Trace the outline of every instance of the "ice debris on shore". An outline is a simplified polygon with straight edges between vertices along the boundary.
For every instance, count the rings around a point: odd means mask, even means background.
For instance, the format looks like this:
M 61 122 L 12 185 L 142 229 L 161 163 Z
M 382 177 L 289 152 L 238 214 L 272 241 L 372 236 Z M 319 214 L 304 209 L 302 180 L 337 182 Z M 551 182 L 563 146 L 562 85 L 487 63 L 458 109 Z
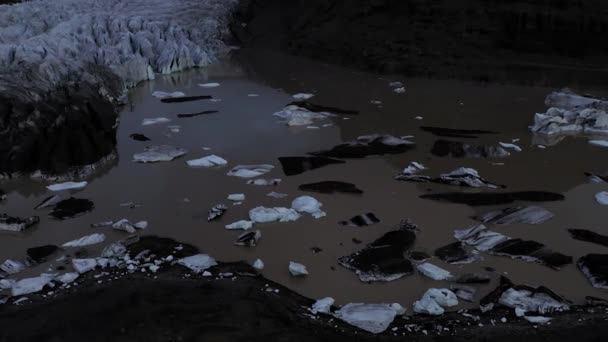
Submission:
M 414 303 L 413 309 L 415 313 L 421 314 L 434 315 L 434 316 L 443 314 L 446 308 L 455 306 L 459 304 L 456 294 L 449 290 L 444 288 L 440 289 L 432 288 L 426 291 L 422 298 Z
M 23 231 L 28 228 L 39 223 L 41 219 L 37 216 L 33 216 L 25 218 L 13 217 L 6 214 L 0 214 L 0 231 L 6 231 L 19 232 Z
M 80 182 L 68 182 L 56 184 L 48 185 L 46 188 L 51 191 L 58 191 L 71 190 L 82 189 L 86 187 L 88 183 L 87 181 L 84 181 Z
M 17 296 L 24 295 L 41 291 L 44 287 L 52 281 L 56 276 L 56 274 L 48 274 L 44 273 L 37 277 L 29 278 L 22 279 L 14 283 L 11 289 L 11 296 Z
M 309 273 L 307 269 L 303 264 L 291 261 L 289 263 L 288 269 L 290 274 L 295 277 L 303 276 L 307 276 Z
M 252 267 L 259 271 L 261 271 L 263 270 L 265 266 L 263 261 L 261 259 L 257 259 L 253 262 Z
M 336 301 L 332 298 L 330 297 L 325 297 L 314 302 L 309 310 L 314 316 L 318 313 L 322 313 L 329 314 L 332 306 L 335 302 Z
M 0 265 L 0 275 L 11 275 L 16 274 L 24 270 L 27 266 L 23 262 L 16 260 L 11 259 L 7 259 L 1 264 Z
M 580 270 L 589 280 L 593 287 L 601 289 L 608 289 L 608 254 L 589 254 L 582 257 L 578 260 L 577 265 Z
M 243 178 L 253 178 L 258 177 L 267 173 L 271 171 L 275 167 L 267 164 L 262 164 L 260 165 L 240 165 L 236 166 L 230 170 L 226 175 Z
M 186 154 L 187 152 L 186 150 L 167 145 L 161 145 L 157 146 L 151 146 L 144 149 L 144 152 L 133 154 L 133 162 L 143 163 L 168 162 L 173 160 Z
M 530 127 L 531 131 L 548 135 L 571 134 L 608 134 L 608 100 L 579 95 L 568 89 L 554 92 L 547 96 L 545 103 L 549 108 L 545 113 L 537 113 L 534 118 L 534 125 Z
M 351 325 L 371 333 L 376 334 L 384 332 L 391 324 L 397 315 L 402 315 L 405 313 L 405 309 L 401 305 L 396 303 L 390 304 L 374 304 L 350 303 L 345 305 L 334 313 L 335 317 Z
M 63 244 L 62 247 L 82 247 L 97 244 L 104 242 L 106 238 L 104 234 L 96 233 L 90 235 L 84 236 L 80 238 Z
M 199 254 L 186 257 L 178 260 L 177 263 L 188 268 L 196 273 L 201 273 L 206 270 L 214 266 L 218 265 L 217 261 L 212 257 L 206 254 Z
M 216 155 L 210 155 L 199 159 L 191 160 L 186 161 L 187 165 L 191 167 L 207 167 L 222 166 L 227 164 L 226 160 Z

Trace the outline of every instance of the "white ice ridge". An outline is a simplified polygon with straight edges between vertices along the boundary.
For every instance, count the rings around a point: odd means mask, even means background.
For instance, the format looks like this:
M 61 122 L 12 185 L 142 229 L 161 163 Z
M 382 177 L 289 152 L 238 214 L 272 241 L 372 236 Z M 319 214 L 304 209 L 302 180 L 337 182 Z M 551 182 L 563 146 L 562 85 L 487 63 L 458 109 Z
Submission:
M 141 81 L 154 78 L 154 73 L 169 73 L 208 65 L 228 50 L 222 40 L 228 33 L 229 16 L 239 0 L 32 0 L 13 5 L 0 5 L 0 93 L 12 87 L 11 76 L 24 72 L 28 65 L 35 69 L 27 72 L 38 73 L 36 80 L 31 80 L 33 87 L 42 90 L 50 90 L 69 75 L 97 70 L 99 66 L 107 67 L 122 79 L 124 86 L 132 86 Z

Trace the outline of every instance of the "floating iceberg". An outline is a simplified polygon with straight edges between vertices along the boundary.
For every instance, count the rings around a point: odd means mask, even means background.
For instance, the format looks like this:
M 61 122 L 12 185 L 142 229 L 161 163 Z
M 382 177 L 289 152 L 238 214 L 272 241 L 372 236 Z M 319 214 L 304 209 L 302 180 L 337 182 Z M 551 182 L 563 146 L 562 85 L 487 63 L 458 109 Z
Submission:
M 425 276 L 434 280 L 446 280 L 452 278 L 452 274 L 450 272 L 430 263 L 424 263 L 416 266 L 419 272 Z
M 231 169 L 226 175 L 243 178 L 252 178 L 260 176 L 271 171 L 275 167 L 271 165 L 263 164 L 261 165 L 239 165 Z
M 350 303 L 345 305 L 339 310 L 335 312 L 334 316 L 339 319 L 349 324 L 371 333 L 377 334 L 386 330 L 393 321 L 396 316 L 404 314 L 405 310 L 401 305 L 395 303 L 393 304 L 374 304 Z
M 171 121 L 170 119 L 162 117 L 157 117 L 159 118 L 147 118 L 143 119 L 142 124 L 144 126 L 155 125 L 153 124 L 167 123 Z
M 190 160 L 186 162 L 188 166 L 193 167 L 209 167 L 226 165 L 227 161 L 224 159 L 218 156 L 214 155 L 210 155 L 199 159 L 191 160 Z
M 313 304 L 310 309 L 309 309 L 311 313 L 315 314 L 320 313 L 324 313 L 329 314 L 330 312 L 331 306 L 335 303 L 334 299 L 330 297 L 326 297 L 318 300 L 314 303 Z
M 180 157 L 186 154 L 187 152 L 186 150 L 177 148 L 172 146 L 164 145 L 158 146 L 152 146 L 145 148 L 145 152 L 134 154 L 133 159 L 134 162 L 144 163 L 161 162 L 166 162 L 171 161 L 176 158 Z
M 311 214 L 315 218 L 320 218 L 326 216 L 326 213 L 321 210 L 322 203 L 312 197 L 308 196 L 301 196 L 293 200 L 292 204 L 292 208 L 298 212 L 305 212 Z
M 87 186 L 88 182 L 86 181 L 82 181 L 84 182 L 68 182 L 57 184 L 53 184 L 46 187 L 48 190 L 53 191 L 73 190 L 74 189 L 82 189 Z
M 261 207 L 257 207 L 249 211 L 250 220 L 254 222 L 263 223 L 279 221 L 280 222 L 289 222 L 298 220 L 300 218 L 300 214 L 293 209 L 289 208 L 277 207 L 271 208 Z
M 231 230 L 247 230 L 252 228 L 254 224 L 254 222 L 253 221 L 241 220 L 225 226 L 226 229 Z
M 18 296 L 33 293 L 40 291 L 55 278 L 56 275 L 52 274 L 42 274 L 38 277 L 30 278 L 23 279 L 18 281 L 12 286 L 11 291 L 12 296 Z
M 422 299 L 414 303 L 414 313 L 433 315 L 442 315 L 445 311 L 444 307 L 452 307 L 458 305 L 458 300 L 456 295 L 451 291 L 447 289 L 439 289 L 431 288 L 423 295 Z
M 289 272 L 292 276 L 306 276 L 309 274 L 305 265 L 296 262 L 290 261 L 289 264 L 288 268 Z
M 216 260 L 208 255 L 204 254 L 199 254 L 183 258 L 177 261 L 177 263 L 186 267 L 190 269 L 196 273 L 200 273 L 212 267 L 217 265 Z

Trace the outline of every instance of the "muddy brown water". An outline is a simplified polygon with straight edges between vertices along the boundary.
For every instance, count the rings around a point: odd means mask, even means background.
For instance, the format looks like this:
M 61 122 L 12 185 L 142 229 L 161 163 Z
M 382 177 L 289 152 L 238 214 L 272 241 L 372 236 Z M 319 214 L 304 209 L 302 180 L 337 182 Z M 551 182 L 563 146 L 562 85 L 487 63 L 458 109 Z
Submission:
M 228 61 L 209 68 L 160 77 L 130 91 L 130 104 L 122 110 L 118 135 L 118 158 L 91 177 L 89 186 L 71 194 L 95 201 L 95 211 L 63 222 L 47 218 L 45 212 L 32 210 L 48 193 L 43 182 L 26 179 L 1 182 L 9 197 L 0 206 L 0 212 L 18 216 L 41 215 L 41 223 L 24 233 L 0 233 L 0 259 L 24 257 L 27 247 L 62 243 L 99 231 L 108 237 L 104 244 L 87 248 L 93 257 L 109 242 L 124 238 L 126 234 L 106 228 L 90 228 L 91 223 L 117 219 L 147 220 L 150 224 L 145 233 L 166 236 L 195 245 L 218 260 L 229 261 L 262 259 L 266 265 L 263 275 L 311 298 L 332 296 L 339 302 L 397 302 L 409 306 L 430 287 L 450 286 L 447 282 L 433 281 L 416 274 L 388 283 L 362 284 L 354 273 L 339 266 L 335 259 L 358 250 L 396 226 L 401 219 L 411 219 L 420 229 L 414 250 L 430 253 L 453 240 L 453 231 L 474 225 L 473 215 L 504 206 L 472 207 L 419 199 L 424 193 L 469 190 L 445 186 L 395 182 L 392 177 L 414 160 L 427 165 L 429 174 L 438 174 L 463 166 L 476 168 L 489 181 L 507 185 L 508 191 L 537 190 L 564 193 L 566 201 L 541 204 L 557 216 L 544 224 L 498 226 L 492 228 L 510 236 L 535 240 L 576 259 L 590 252 L 606 253 L 603 247 L 571 239 L 566 229 L 576 227 L 608 234 L 608 209 L 595 203 L 594 193 L 608 189 L 607 184 L 589 184 L 584 171 L 607 172 L 607 150 L 589 145 L 584 137 L 571 137 L 541 150 L 527 128 L 536 112 L 544 111 L 544 98 L 555 86 L 482 84 L 470 82 L 381 77 L 283 56 L 263 57 L 237 63 Z M 458 275 L 470 272 L 485 272 L 483 267 L 492 267 L 517 283 L 546 286 L 576 303 L 581 303 L 586 295 L 608 298 L 606 292 L 594 289 L 574 264 L 557 271 L 538 264 L 483 254 L 483 260 L 464 266 L 448 265 L 436 259 L 430 261 Z M 416 149 L 403 154 L 354 160 L 289 177 L 284 176 L 277 158 L 283 156 L 300 156 L 372 133 L 415 136 Z M 418 128 L 422 125 L 456 128 L 493 130 L 500 134 L 482 136 L 478 139 L 451 139 L 477 143 L 509 142 L 517 138 L 524 151 L 500 160 L 437 158 L 429 153 L 434 141 L 440 139 Z M 245 248 L 232 245 L 239 232 L 224 230 L 225 225 L 248 217 L 248 210 L 258 206 L 289 206 L 295 197 L 306 194 L 321 200 L 327 216 L 317 220 L 305 214 L 298 222 L 257 224 L 263 235 L 257 248 Z M 271 115 L 293 100 L 290 95 L 297 92 L 315 93 L 314 102 L 362 112 L 348 120 L 338 117 L 322 123 L 334 124 L 317 130 L 286 126 Z M 249 186 L 244 179 L 226 176 L 226 172 L 236 164 L 274 164 L 276 169 L 262 177 L 284 179 L 279 186 Z M 133 154 L 152 144 L 166 144 L 188 149 L 188 155 L 168 163 L 138 164 L 131 161 Z M 353 183 L 366 192 L 362 196 L 304 193 L 296 189 L 300 184 L 336 179 Z M 211 95 L 221 102 L 200 101 L 165 105 L 150 95 L 154 90 L 183 91 L 190 95 Z M 214 153 L 228 160 L 228 168 L 191 169 L 184 162 Z M 341 227 L 336 222 L 371 211 L 383 221 L 379 224 L 361 228 Z M 291 260 L 305 264 L 311 274 L 305 278 L 291 278 L 286 267 Z M 219 203 L 230 205 L 227 213 L 218 222 L 206 222 L 207 210 Z M 178 120 L 176 114 L 218 109 L 219 113 Z M 22 272 L 19 277 L 37 274 L 57 265 L 54 261 Z M 141 126 L 143 118 L 170 117 L 171 123 Z M 235 207 L 225 198 L 232 193 L 246 193 L 246 201 Z M 388 85 L 389 81 L 403 81 L 407 94 L 395 94 Z M 143 133 L 153 141 L 140 143 L 129 138 L 131 133 Z M 276 199 L 265 196 L 272 191 L 290 194 L 286 199 Z M 208 89 L 196 86 L 205 82 L 221 82 L 221 87 Z M 129 200 L 142 205 L 132 210 L 119 205 Z M 169 134 L 168 125 L 181 125 L 181 132 Z M 481 286 L 479 297 L 494 286 Z M 580 89 L 606 95 L 603 89 Z M 361 245 L 352 242 L 353 237 L 364 241 Z M 315 255 L 311 247 L 324 249 Z M 381 105 L 372 104 L 371 100 L 382 101 Z

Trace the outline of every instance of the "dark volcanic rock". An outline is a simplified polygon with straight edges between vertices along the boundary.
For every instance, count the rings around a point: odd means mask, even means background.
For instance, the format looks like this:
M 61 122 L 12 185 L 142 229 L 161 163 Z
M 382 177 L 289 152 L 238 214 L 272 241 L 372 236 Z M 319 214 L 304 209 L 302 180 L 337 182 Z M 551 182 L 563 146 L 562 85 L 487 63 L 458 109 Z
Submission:
M 345 182 L 337 181 L 325 181 L 321 182 L 300 185 L 298 188 L 302 191 L 314 192 L 327 194 L 340 193 L 357 194 L 361 194 L 364 192 L 357 188 L 355 184 Z
M 441 140 L 437 140 L 434 144 L 431 150 L 431 153 L 436 156 L 442 157 L 465 158 L 500 158 L 509 156 L 511 154 L 501 146 L 473 145 L 455 141 Z
M 580 229 L 568 229 L 569 233 L 571 234 L 572 238 L 578 240 L 592 243 L 608 247 L 608 236 L 603 235 L 596 233 L 592 231 Z
M 234 243 L 236 245 L 250 247 L 255 247 L 260 239 L 262 235 L 260 231 L 256 230 L 257 231 L 246 232 L 240 235 Z
M 212 96 L 186 96 L 184 97 L 174 97 L 162 98 L 161 101 L 163 103 L 179 103 L 195 101 L 212 99 Z
M 420 129 L 424 131 L 428 132 L 436 136 L 444 137 L 467 138 L 478 138 L 478 135 L 489 134 L 497 134 L 497 132 L 482 130 L 455 129 L 437 127 L 425 126 L 421 126 Z
M 130 138 L 137 141 L 142 141 L 142 142 L 146 141 L 150 141 L 151 139 L 146 136 L 142 134 L 136 133 L 130 135 Z
M 412 251 L 408 253 L 410 259 L 414 260 L 415 261 L 424 261 L 430 259 L 431 257 L 430 255 L 424 252 L 418 251 Z
M 483 223 L 504 224 L 540 224 L 554 217 L 553 213 L 541 207 L 533 206 L 529 206 L 525 207 L 512 207 L 501 210 L 489 212 L 476 218 Z
M 279 160 L 282 166 L 282 168 L 286 176 L 290 176 L 300 174 L 305 172 L 323 167 L 328 165 L 335 164 L 344 164 L 344 161 L 330 158 L 320 157 L 280 157 Z
M 379 223 L 380 219 L 375 216 L 376 215 L 370 212 L 362 215 L 358 215 L 346 221 L 340 221 L 339 224 L 345 226 L 360 227 L 367 226 Z
M 220 112 L 216 110 L 206 110 L 208 111 L 204 111 L 195 113 L 189 113 L 177 114 L 177 117 L 180 118 L 189 118 L 204 115 L 214 114 Z
M 459 168 L 448 173 L 435 177 L 413 173 L 405 173 L 405 172 L 394 177 L 396 180 L 423 183 L 433 183 L 457 186 L 478 188 L 485 187 L 494 189 L 499 188 L 503 188 L 506 186 L 502 185 L 494 184 L 481 177 L 476 170 L 468 168 Z
M 218 204 L 209 210 L 207 219 L 209 222 L 221 218 L 227 210 L 228 209 L 226 205 L 222 204 Z
M 582 257 L 578 260 L 577 264 L 579 268 L 585 275 L 591 283 L 595 288 L 608 289 L 608 254 L 589 254 Z
M 491 281 L 491 277 L 487 275 L 483 274 L 473 273 L 469 273 L 461 276 L 455 280 L 456 283 L 467 284 L 486 284 L 490 282 Z
M 312 155 L 322 157 L 352 159 L 364 158 L 368 156 L 377 155 L 398 154 L 406 152 L 415 148 L 415 144 L 409 141 L 389 135 L 370 135 L 368 136 L 362 136 L 353 141 L 338 145 L 329 150 L 310 153 Z
M 43 245 L 45 246 L 33 247 L 27 249 L 27 256 L 37 263 L 41 263 L 46 261 L 48 257 L 60 250 L 59 246 L 51 245 Z
M 94 208 L 94 203 L 87 199 L 82 199 L 71 197 L 71 198 L 63 200 L 56 204 L 49 214 L 51 217 L 62 220 L 77 217 L 83 215 L 88 212 L 92 211 Z
M 380 238 L 365 247 L 364 249 L 349 256 L 345 256 L 338 259 L 338 263 L 345 268 L 355 271 L 361 281 L 365 282 L 374 281 L 392 281 L 413 273 L 413 266 L 411 262 L 405 258 L 405 254 L 414 244 L 416 237 L 414 225 L 407 224 L 403 224 L 399 230 L 391 231 L 385 234 Z
M 450 263 L 456 263 L 465 261 L 469 259 L 470 257 L 466 250 L 463 246 L 461 242 L 455 242 L 439 248 L 435 250 L 435 255 L 441 260 Z
M 556 193 L 537 191 L 524 191 L 522 192 L 518 192 L 470 193 L 452 192 L 448 193 L 426 194 L 420 196 L 420 198 L 424 199 L 461 204 L 466 204 L 472 206 L 485 206 L 505 204 L 509 204 L 517 201 L 540 202 L 544 202 L 561 201 L 565 199 L 565 196 Z
M 304 108 L 310 111 L 319 113 L 320 112 L 330 113 L 334 114 L 343 115 L 357 115 L 360 113 L 355 110 L 346 110 L 334 107 L 320 105 L 316 104 L 306 101 L 296 101 L 287 105 L 293 105 Z

